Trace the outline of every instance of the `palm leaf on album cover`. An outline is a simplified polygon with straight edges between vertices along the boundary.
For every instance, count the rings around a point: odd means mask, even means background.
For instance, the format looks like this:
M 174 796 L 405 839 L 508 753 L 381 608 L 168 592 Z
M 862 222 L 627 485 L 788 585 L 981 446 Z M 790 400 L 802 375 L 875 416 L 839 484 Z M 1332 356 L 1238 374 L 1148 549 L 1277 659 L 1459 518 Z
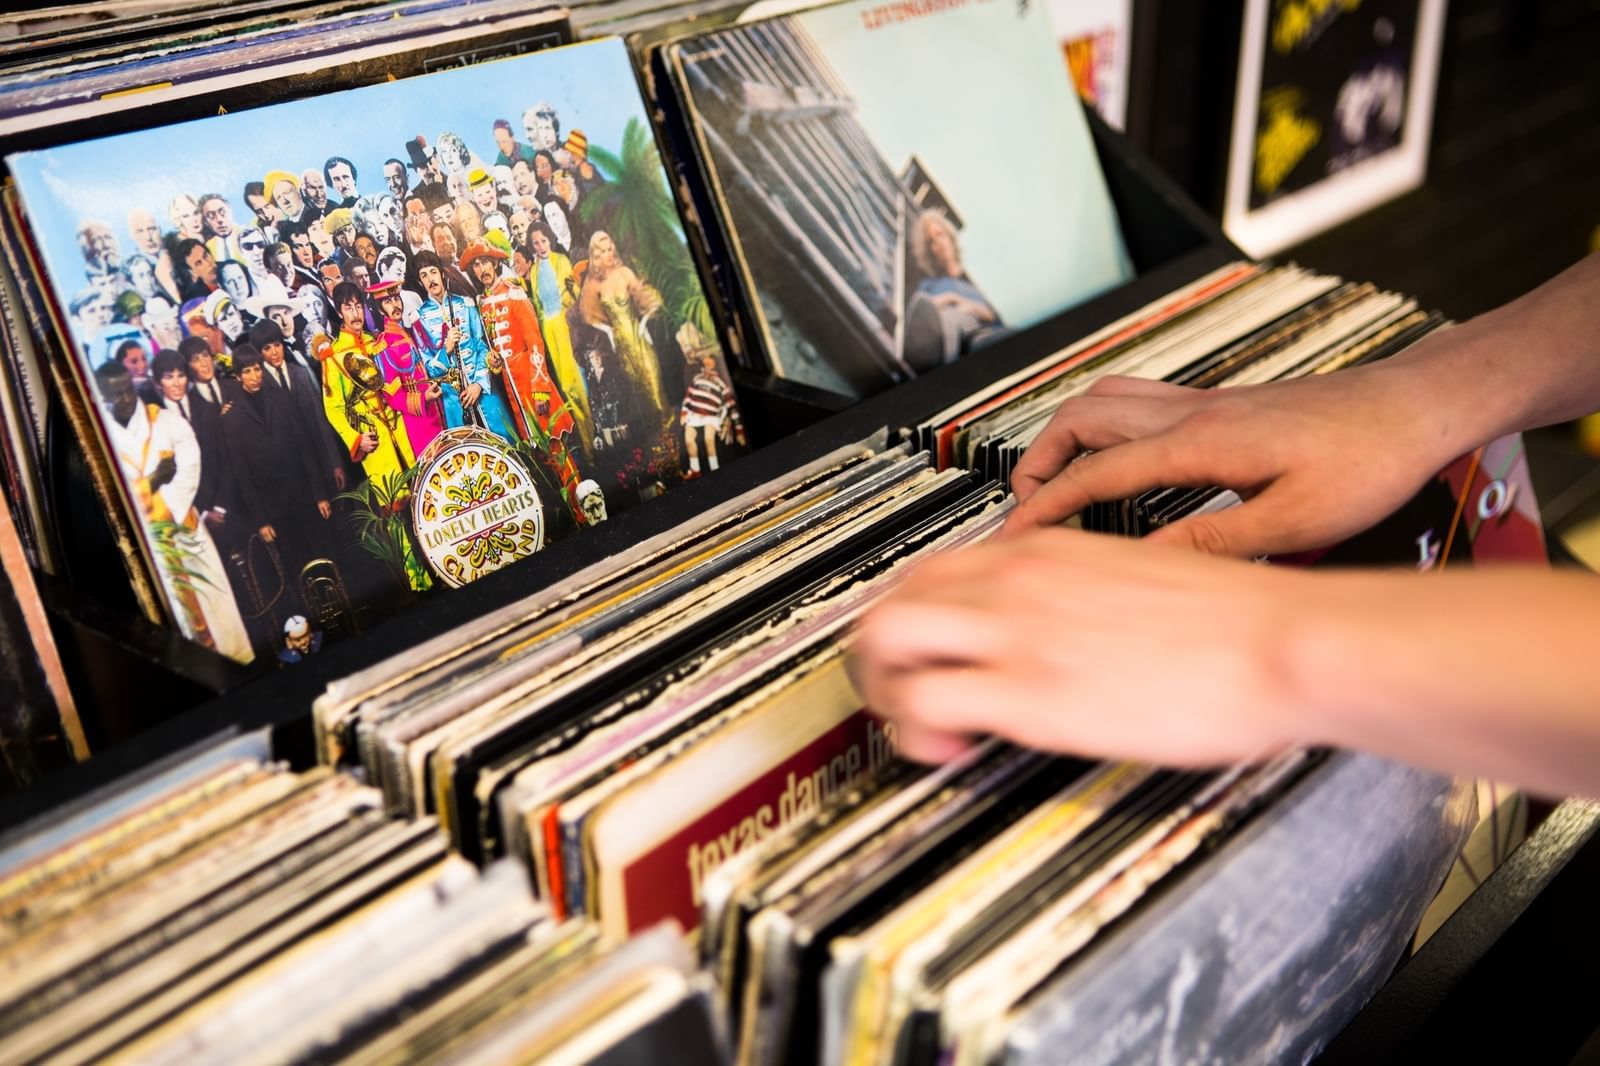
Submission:
M 592 189 L 578 207 L 584 223 L 610 233 L 623 261 L 660 293 L 675 327 L 691 321 L 708 337 L 716 336 L 715 325 L 681 231 L 681 223 L 665 177 L 661 157 L 648 127 L 637 119 L 630 119 L 625 127 L 620 155 L 591 142 L 587 153 L 608 180 Z M 572 261 L 587 257 L 587 249 L 574 249 Z
M 399 587 L 423 592 L 431 587 L 432 580 L 411 548 L 405 505 L 411 494 L 410 486 L 421 467 L 415 465 L 403 471 L 365 480 L 354 489 L 339 494 L 336 498 L 352 503 L 349 519 L 362 549 L 382 562 Z
M 513 446 L 513 450 L 522 460 L 527 470 L 552 491 L 569 507 L 574 503 L 565 486 L 550 477 L 544 465 L 544 457 L 552 454 L 552 439 L 535 418 L 529 417 L 525 425 L 530 434 L 527 439 L 517 441 Z M 550 411 L 548 418 L 552 424 L 560 420 L 563 413 L 572 411 L 570 405 L 564 400 Z M 550 542 L 549 526 L 547 522 L 542 546 Z
M 188 566 L 188 560 L 200 551 L 199 541 L 193 532 L 183 525 L 170 521 L 149 521 L 148 526 L 151 541 L 159 558 L 162 569 L 169 579 L 175 591 L 181 594 L 198 593 L 198 586 L 215 587 L 204 574 Z

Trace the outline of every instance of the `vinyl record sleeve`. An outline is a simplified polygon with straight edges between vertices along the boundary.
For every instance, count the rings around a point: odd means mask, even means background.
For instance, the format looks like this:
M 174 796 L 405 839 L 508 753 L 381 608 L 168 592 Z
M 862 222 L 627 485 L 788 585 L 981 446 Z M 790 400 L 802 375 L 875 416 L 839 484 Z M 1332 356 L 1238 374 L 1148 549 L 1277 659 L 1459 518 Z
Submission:
M 381 81 L 386 68 L 398 78 L 563 44 L 570 39 L 559 7 L 518 7 L 507 0 L 467 0 L 466 4 L 414 0 L 398 4 L 327 3 L 304 13 L 308 16 L 275 28 L 245 27 L 243 33 L 223 33 L 185 46 L 156 41 L 140 42 L 128 56 L 112 61 L 44 65 L 39 71 L 0 77 L 0 143 L 27 130 L 105 116 L 128 107 L 118 94 L 135 94 L 134 107 L 172 108 L 168 122 Z M 104 133 L 73 130 L 72 139 Z
M 959 1062 L 982 1061 L 1003 1045 L 1008 1014 L 1031 991 L 1180 864 L 1193 857 L 1202 846 L 1254 811 L 1261 801 L 1283 788 L 1309 765 L 1308 753 L 1296 750 L 1273 759 L 1258 769 L 1236 768 L 1150 825 L 1049 907 L 1043 909 L 1011 939 L 947 985 L 944 993 L 954 1015 L 946 1017 L 947 1050 L 954 1043 Z
M 1305 278 L 1299 271 L 1282 269 L 1256 274 L 1196 305 L 1156 328 L 1123 338 L 1124 343 L 1058 369 L 1033 385 L 1031 393 L 1020 390 L 1006 402 L 990 406 L 989 412 L 969 421 L 955 432 L 952 456 L 958 464 L 976 463 L 973 437 L 1011 435 L 1030 440 L 1065 398 L 1085 393 L 1102 375 L 1118 374 L 1159 380 L 1201 358 L 1215 347 L 1233 342 L 1238 336 L 1273 320 L 1334 282 Z M 1009 470 L 985 469 L 992 476 L 1009 475 Z
M 155 810 L 130 818 L 66 851 L 63 855 L 32 869 L 24 869 L 0 886 L 0 928 L 8 938 L 69 912 L 126 878 L 137 874 L 152 864 L 169 858 L 278 800 L 297 787 L 293 780 L 283 775 L 247 766 L 223 776 L 184 800 L 188 810 L 178 817 L 168 810 Z
M 526 1009 L 497 1018 L 497 1024 L 486 1026 L 452 1049 L 452 1062 L 528 1061 L 538 1049 L 548 1049 L 562 1037 L 581 1027 L 576 1022 L 587 1022 L 631 997 L 642 985 L 665 973 L 674 973 L 683 981 L 692 971 L 692 959 L 678 930 L 669 924 L 651 930 L 601 954 L 562 984 L 529 1001 Z
M 585 922 L 571 922 L 539 931 L 528 943 L 511 951 L 378 1036 L 340 1059 L 349 1066 L 409 1066 L 414 1063 L 441 1061 L 449 1046 L 471 1039 L 475 1032 L 520 1009 L 528 1001 L 555 988 L 594 959 L 598 949 L 598 931 Z
M 176 892 L 150 900 L 148 891 L 132 896 L 139 913 L 130 917 L 112 912 L 118 903 L 98 904 L 86 917 L 81 942 L 67 946 L 85 952 L 75 959 L 64 950 L 26 963 L 24 978 L 3 1011 L 7 1031 L 54 1011 L 65 1009 L 94 990 L 125 979 L 130 984 L 123 991 L 136 986 L 151 972 L 140 967 L 168 951 L 192 950 L 202 936 L 212 950 L 223 945 L 232 917 L 291 881 L 345 860 L 345 853 L 354 851 L 381 826 L 381 815 L 370 813 L 341 820 L 322 832 L 307 836 L 288 834 L 241 856 L 245 867 L 219 886 L 215 872 L 202 865 L 196 873 L 211 879 L 201 894 L 186 896 Z M 183 902 L 180 909 L 169 915 L 159 915 L 162 905 L 176 905 L 175 897 Z M 178 864 L 178 873 L 187 875 L 193 863 Z M 54 973 L 41 974 L 41 963 L 49 963 Z M 138 935 L 127 936 L 130 926 Z
M 1062 353 L 1056 353 L 1034 365 L 986 388 L 962 403 L 959 409 L 949 410 L 933 417 L 927 425 L 938 466 L 941 470 L 952 464 L 954 437 L 966 424 L 1067 370 L 1135 337 L 1153 325 L 1205 303 L 1216 293 L 1254 277 L 1261 269 L 1251 264 L 1238 264 L 1219 270 L 1169 298 L 1163 298 L 1160 307 L 1147 308 L 1109 326 Z
M 120 0 L 80 5 L 64 5 L 8 16 L 5 23 L 17 32 L 5 69 L 28 67 L 51 60 L 76 56 L 86 51 L 96 51 L 163 39 L 181 38 L 186 32 L 201 38 L 217 19 L 241 18 L 252 12 L 267 18 L 273 10 L 296 6 L 279 0 L 256 2 L 225 0 L 220 3 L 167 3 L 162 0 Z
M 629 763 L 625 772 L 620 768 L 593 785 L 586 801 L 564 807 L 560 812 L 561 864 L 570 909 L 593 907 L 592 893 L 585 890 L 588 881 L 590 850 L 582 840 L 583 827 L 588 811 L 600 796 L 614 792 L 631 776 L 640 772 L 641 763 Z M 904 501 L 906 511 L 897 519 L 905 524 L 915 524 L 924 518 L 929 507 L 942 508 L 950 502 L 947 490 L 962 491 L 965 486 L 942 475 L 922 482 L 918 494 L 906 493 Z M 881 533 L 869 518 L 855 530 L 843 529 L 837 535 L 832 550 L 848 552 L 855 535 L 862 532 Z M 718 719 L 696 727 L 697 734 L 716 727 Z M 799 575 L 800 582 L 819 576 L 816 569 Z M 784 559 L 785 564 L 796 560 Z
M 315 774 L 273 806 L 160 865 L 138 872 L 129 882 L 23 938 L 8 942 L 0 952 L 0 1018 L 12 1018 L 17 999 L 34 998 L 31 987 L 49 982 L 84 961 L 120 945 L 120 939 L 144 929 L 143 941 L 159 928 L 161 939 L 170 940 L 204 920 L 199 909 L 222 910 L 260 888 L 253 875 L 267 868 L 282 876 L 282 854 L 335 831 L 361 814 L 375 810 L 376 794 L 345 778 L 328 781 Z M 101 979 L 121 964 L 102 957 L 94 966 Z M 37 1005 L 30 1005 L 28 1014 L 43 1012 Z
M 265 732 L 253 732 L 237 736 L 211 739 L 152 763 L 0 835 L 0 896 L 9 891 L 20 871 L 53 862 L 77 849 L 84 849 L 90 840 L 132 817 L 158 812 L 181 815 L 181 806 L 192 800 L 207 783 L 256 769 L 270 761 L 270 749 Z
M 721 854 L 753 842 L 762 824 L 776 828 L 811 811 L 833 792 L 892 757 L 892 741 L 864 714 L 837 654 L 750 709 L 746 718 L 698 744 L 595 811 L 589 828 L 601 922 L 609 931 L 631 931 L 668 916 L 698 921 L 698 872 Z
M 43 407 L 48 430 L 52 409 L 58 408 L 77 439 L 89 489 L 77 488 L 95 500 L 104 511 L 115 547 L 125 568 L 137 607 L 150 621 L 161 624 L 167 617 L 161 593 L 137 546 L 138 534 L 121 505 L 116 473 L 102 450 L 83 445 L 93 437 L 93 413 L 76 385 L 75 373 L 57 340 L 65 329 L 61 309 L 40 291 L 43 285 L 39 253 L 23 221 L 20 201 L 14 183 L 8 180 L 0 191 L 5 217 L 0 222 L 0 242 L 7 262 L 0 267 L 13 273 L 37 347 L 42 347 L 49 395 Z M 56 468 L 45 473 L 46 505 L 53 516 L 63 516 L 67 505 L 51 474 L 66 475 L 68 458 L 50 449 L 47 435 L 47 464 Z M 58 569 L 70 576 L 83 565 L 67 552 L 65 542 L 55 561 Z M 57 524 L 58 540 L 66 541 L 65 531 Z M 94 562 L 84 569 L 95 570 Z
M 1362 294 L 1358 285 L 1346 284 L 1312 300 L 1303 307 L 1280 322 L 1271 324 L 1230 346 L 1213 353 L 1171 377 L 1172 383 L 1196 387 L 1205 387 L 1238 366 L 1253 359 L 1261 352 L 1290 341 L 1315 325 L 1326 313 L 1348 305 Z
M 1104 353 L 1108 358 L 1094 360 L 1091 373 L 1075 373 L 1076 367 L 1063 367 L 1045 379 L 1056 378 L 1035 396 L 1025 396 L 1028 386 L 1019 387 L 1016 398 L 1024 401 L 1013 409 L 998 412 L 998 426 L 1021 421 L 1034 423 L 1026 432 L 1018 432 L 1019 444 L 1029 443 L 1058 405 L 1068 397 L 1082 394 L 1101 376 L 1112 373 L 1161 381 L 1219 348 L 1272 323 L 1318 295 L 1338 286 L 1337 279 L 1312 275 L 1294 268 L 1280 268 L 1253 276 L 1237 286 L 1194 305 L 1188 314 L 1164 329 L 1131 337 L 1126 348 Z M 971 463 L 970 447 L 956 452 L 954 457 Z M 958 432 L 952 446 L 959 447 L 962 442 Z M 998 428 L 985 427 L 986 432 L 1001 432 Z M 968 426 L 977 421 L 977 417 L 969 417 Z M 1046 382 L 1034 383 L 1035 390 Z
M 818 995 L 828 945 L 835 937 L 863 928 L 993 833 L 1027 812 L 1057 790 L 1073 763 L 1017 751 L 995 765 L 983 765 L 958 789 L 946 789 L 937 799 L 753 917 L 748 926 L 751 960 L 742 991 L 740 1046 L 757 1063 L 779 1062 L 792 1053 L 807 1059 L 815 1055 L 821 1039 L 821 1005 Z
M 908 10 L 870 0 L 858 0 L 706 33 L 664 46 L 720 228 L 729 247 L 760 349 L 774 374 L 847 395 L 866 395 L 972 352 L 1007 331 L 1026 327 L 1128 279 L 1133 273 L 1095 151 L 1042 6 L 970 5 Z M 988 152 L 972 150 L 976 132 L 1014 148 L 997 166 Z M 925 317 L 930 326 L 923 336 L 910 327 Z
M 138 69 L 145 63 L 171 57 L 176 52 L 202 53 L 243 45 L 248 46 L 309 24 L 316 25 L 340 14 L 355 15 L 367 4 L 366 0 L 337 0 L 274 15 L 269 9 L 257 11 L 254 18 L 238 18 L 237 12 L 217 11 L 218 21 L 204 26 L 194 25 L 192 13 L 188 18 L 189 28 L 185 29 L 182 15 L 165 25 L 152 19 L 137 34 L 127 27 L 119 34 L 114 26 L 105 27 L 91 38 L 78 37 L 75 48 L 70 36 L 59 37 L 52 55 L 7 64 L 0 73 L 0 102 L 14 92 L 25 101 L 30 90 L 37 91 L 43 80 L 40 71 L 56 70 L 60 87 L 114 64 Z M 0 104 L 1 115 L 20 101 L 15 98 Z
M 292 1061 L 314 1058 L 412 990 L 443 980 L 509 939 L 524 934 L 542 918 L 516 868 L 505 864 L 482 873 L 453 855 L 372 901 L 338 922 L 327 926 L 170 1021 L 128 1049 L 129 1055 L 142 1061 L 180 1063 L 222 1054 L 241 1061 L 273 1054 Z M 329 985 L 341 989 L 339 996 L 327 995 Z
M 434 827 L 390 825 L 368 849 L 356 849 L 341 860 L 350 877 L 329 876 L 295 881 L 236 917 L 219 940 L 220 954 L 201 937 L 145 962 L 150 977 L 141 981 L 137 975 L 104 985 L 24 1032 L 14 1046 L 33 1053 L 70 1044 L 76 1054 L 89 1057 L 110 1052 L 162 1025 L 273 958 L 335 920 L 408 883 L 429 879 L 447 857 L 446 844 Z
M 1349 346 L 1364 341 L 1367 337 L 1417 309 L 1415 302 L 1395 294 L 1372 293 L 1352 307 L 1330 315 L 1326 321 L 1297 340 L 1233 373 L 1216 387 L 1228 388 L 1276 380 L 1288 380 L 1300 375 L 1300 368 L 1317 364 Z
M 702 296 L 621 41 L 607 40 L 9 157 L 66 326 L 76 387 L 90 398 L 96 447 L 116 458 L 116 490 L 134 523 L 146 565 L 159 576 L 164 600 L 185 635 L 243 662 L 261 656 L 295 661 L 364 626 L 372 612 L 403 605 L 446 577 L 449 585 L 535 553 L 545 539 L 518 487 L 536 472 L 561 490 L 547 521 L 587 528 L 740 452 L 744 432 Z M 285 365 L 310 373 L 304 401 L 277 380 L 233 403 L 233 385 L 213 429 L 191 428 L 181 410 L 192 393 L 162 394 L 148 367 L 149 353 L 174 346 L 179 329 L 208 338 L 215 365 L 224 379 L 244 343 L 245 314 L 288 324 Z M 175 253 L 157 257 L 153 281 L 165 285 L 160 263 L 169 264 L 179 323 L 153 319 L 150 334 L 102 321 L 114 313 L 111 299 L 92 279 L 119 256 L 117 232 L 102 219 L 146 218 L 177 204 Z M 312 246 L 303 255 L 323 254 L 320 282 L 303 262 L 260 268 L 243 237 L 262 228 L 232 223 L 227 235 L 203 236 L 226 220 L 252 218 L 250 204 L 232 197 L 250 181 L 270 176 L 279 235 Z M 337 284 L 379 281 L 378 253 L 416 302 L 415 314 L 359 298 L 348 322 L 330 304 Z M 492 128 L 502 111 L 525 116 L 529 129 L 563 154 L 544 198 L 514 131 Z M 391 195 L 355 199 L 349 216 L 333 197 L 371 189 L 387 168 L 405 185 L 404 164 L 384 161 L 411 144 L 427 178 L 403 206 Z M 433 459 L 424 444 L 473 422 L 489 432 L 473 439 L 475 472 L 459 486 L 453 451 Z M 488 239 L 532 229 L 537 209 L 555 247 L 571 251 L 512 256 Z M 450 253 L 427 284 L 418 226 L 449 206 L 454 221 L 434 220 L 430 241 Z M 479 296 L 464 278 L 473 265 L 455 259 L 464 245 L 492 290 Z M 413 127 L 448 127 L 431 157 Z M 301 283 L 295 297 L 274 305 L 281 274 Z M 519 157 L 515 166 L 493 163 L 501 136 Z M 205 197 L 214 221 L 204 219 L 190 187 L 223 190 Z M 317 153 L 302 175 L 275 168 Z M 332 194 L 323 174 L 345 167 Z M 109 154 L 123 161 L 114 173 L 98 165 Z M 225 439 L 228 449 L 202 447 L 202 438 Z M 525 99 L 537 83 L 551 100 Z
M 860 954 L 862 971 L 849 997 L 853 1002 L 850 1025 L 837 1033 L 837 1061 L 849 1063 L 876 1062 L 887 1038 L 889 1045 L 900 1020 L 890 1002 L 889 974 L 895 966 L 915 965 L 915 959 L 988 905 L 993 905 L 1016 878 L 1091 827 L 1114 805 L 1144 782 L 1152 773 L 1148 768 L 1113 764 L 1096 769 L 1001 832 L 950 871 L 861 934 L 835 940 L 829 947 L 836 961 L 842 953 Z M 830 1031 L 825 1029 L 824 1054 L 828 1055 Z
M 90 757 L 89 747 L 30 560 L 9 510 L 0 506 L 0 574 L 6 581 L 0 592 L 0 679 L 0 686 L 7 694 L 6 706 L 0 707 L 0 730 L 8 739 L 8 748 L 4 758 L 3 779 L 13 789 L 27 788 L 55 770 Z
M 941 1045 L 941 989 L 963 966 L 1008 942 L 1029 917 L 1075 888 L 1084 878 L 1094 878 L 1102 865 L 1157 826 L 1172 823 L 1171 812 L 1186 810 L 1184 804 L 1213 790 L 1207 784 L 1210 774 L 1157 774 L 1111 807 L 1093 826 L 1008 886 L 1003 899 L 956 931 L 947 943 L 924 942 L 916 953 L 901 957 L 894 966 L 886 1034 L 899 1062 L 926 1062 L 939 1056 Z
M 854 557 L 833 570 L 808 565 L 806 570 L 823 573 L 814 580 L 808 571 L 795 576 L 810 583 L 774 602 L 749 605 L 747 616 L 688 657 L 667 665 L 643 689 L 634 689 L 620 702 L 602 710 L 589 720 L 598 728 L 588 729 L 570 753 L 541 759 L 538 767 L 519 773 L 513 790 L 519 802 L 558 787 L 560 780 L 598 773 L 604 765 L 676 722 L 714 693 L 761 675 L 822 633 L 843 624 L 895 567 L 941 543 L 953 544 L 978 535 L 986 510 L 991 528 L 1004 512 L 998 488 L 969 491 L 963 483 L 946 481 L 925 494 L 907 500 L 909 507 L 841 539 Z M 642 693 L 649 706 L 634 703 Z M 769 576 L 757 569 L 757 578 Z

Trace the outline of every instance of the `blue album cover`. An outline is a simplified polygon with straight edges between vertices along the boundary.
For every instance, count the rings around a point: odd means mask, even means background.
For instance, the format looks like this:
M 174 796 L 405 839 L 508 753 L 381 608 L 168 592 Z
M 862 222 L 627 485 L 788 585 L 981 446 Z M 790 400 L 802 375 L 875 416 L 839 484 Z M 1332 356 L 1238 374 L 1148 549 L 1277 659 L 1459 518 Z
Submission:
M 858 0 L 700 35 L 673 46 L 672 54 L 692 133 L 716 190 L 722 231 L 741 276 L 753 331 L 777 375 L 860 397 L 966 355 L 1008 332 L 1028 327 L 1129 279 L 1133 273 L 1090 133 L 1043 5 L 1029 0 Z
M 612 39 L 9 157 L 27 226 L 41 258 L 102 445 L 175 623 L 188 637 L 233 658 L 298 660 L 438 587 L 457 587 L 720 465 L 746 445 L 717 330 L 698 279 L 624 44 Z

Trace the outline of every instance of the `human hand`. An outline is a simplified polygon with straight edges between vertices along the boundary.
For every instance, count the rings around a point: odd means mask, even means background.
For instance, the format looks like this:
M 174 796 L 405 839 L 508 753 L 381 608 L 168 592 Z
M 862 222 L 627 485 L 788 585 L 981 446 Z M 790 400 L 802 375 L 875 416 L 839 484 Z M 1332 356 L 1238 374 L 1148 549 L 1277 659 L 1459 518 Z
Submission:
M 451 326 L 448 331 L 445 338 L 445 347 L 453 351 L 458 345 L 463 335 L 459 327 Z
M 436 384 L 430 384 L 425 393 L 427 400 L 431 402 L 437 402 L 442 398 L 443 394 L 442 387 Z
M 259 528 L 258 532 L 264 542 L 269 544 L 275 542 L 277 535 L 273 526 L 269 525 L 265 525 Z
M 329 519 L 332 514 L 332 509 L 328 500 L 318 500 L 316 505 L 319 515 L 325 520 Z
M 481 386 L 474 384 L 466 387 L 461 394 L 461 401 L 464 407 L 472 407 L 476 406 L 480 399 L 483 391 Z
M 1068 399 L 1017 464 L 1011 482 L 1021 504 L 1007 522 L 1006 533 L 1058 523 L 1090 503 L 1130 497 L 1153 488 L 1219 486 L 1236 490 L 1247 503 L 1216 514 L 1190 517 L 1151 534 L 1149 540 L 1244 557 L 1325 547 L 1364 530 L 1406 502 L 1424 482 L 1473 444 L 1459 440 L 1450 411 L 1436 409 L 1428 393 L 1382 364 L 1318 378 L 1218 390 L 1200 390 L 1126 377 L 1101 378 L 1083 396 Z M 1085 449 L 1095 452 L 1073 462 Z
M 347 486 L 347 481 L 345 472 L 342 466 L 336 466 L 331 469 L 331 473 L 334 484 L 337 491 L 344 491 Z
M 375 451 L 378 445 L 377 436 L 371 431 L 366 431 L 359 436 L 356 446 L 356 460 L 362 460 Z
M 159 491 L 162 487 L 171 482 L 177 473 L 176 461 L 171 453 L 163 453 L 157 465 L 148 478 L 149 487 L 152 493 Z
M 1301 571 L 1259 566 L 1072 530 L 1045 528 L 934 558 L 919 566 L 861 622 L 852 645 L 853 673 L 868 708 L 898 723 L 901 752 L 919 761 L 946 761 L 979 735 L 997 736 L 1031 747 L 1103 758 L 1198 766 L 1256 758 L 1311 739 L 1307 722 L 1297 718 L 1290 638 L 1317 579 Z

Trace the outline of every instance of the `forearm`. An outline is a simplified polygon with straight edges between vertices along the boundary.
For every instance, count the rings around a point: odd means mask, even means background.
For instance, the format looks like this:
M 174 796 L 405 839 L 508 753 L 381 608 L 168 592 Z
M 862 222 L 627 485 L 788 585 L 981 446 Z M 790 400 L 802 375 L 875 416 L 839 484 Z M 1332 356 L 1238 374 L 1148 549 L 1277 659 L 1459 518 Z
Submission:
M 1333 573 L 1295 575 L 1307 583 L 1305 602 L 1288 638 L 1287 657 L 1292 703 L 1305 713 L 1297 731 L 1308 741 L 1367 750 L 1442 771 L 1477 774 L 1514 783 L 1546 795 L 1600 795 L 1600 586 L 1600 578 L 1521 567 L 1431 575 Z
M 1600 255 L 1590 255 L 1548 282 L 1509 304 L 1431 337 L 1396 358 L 1370 369 L 1393 386 L 1426 398 L 1436 417 L 1436 431 L 1461 453 L 1508 433 L 1573 419 L 1600 408 Z

